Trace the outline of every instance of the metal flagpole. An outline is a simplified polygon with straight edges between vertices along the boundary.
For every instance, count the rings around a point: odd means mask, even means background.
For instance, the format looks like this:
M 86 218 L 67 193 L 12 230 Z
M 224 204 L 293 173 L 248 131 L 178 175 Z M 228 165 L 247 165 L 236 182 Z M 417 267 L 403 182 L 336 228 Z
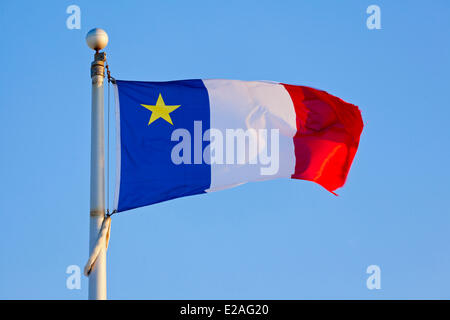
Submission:
M 95 28 L 88 32 L 86 39 L 88 46 L 95 51 L 94 60 L 91 65 L 92 93 L 91 132 L 91 161 L 90 184 L 90 237 L 89 244 L 91 253 L 94 247 L 105 216 L 105 192 L 104 133 L 104 66 L 107 55 L 103 52 L 98 52 L 108 44 L 108 36 L 104 30 Z M 89 277 L 89 300 L 104 300 L 107 298 L 106 285 L 106 248 L 99 253 Z

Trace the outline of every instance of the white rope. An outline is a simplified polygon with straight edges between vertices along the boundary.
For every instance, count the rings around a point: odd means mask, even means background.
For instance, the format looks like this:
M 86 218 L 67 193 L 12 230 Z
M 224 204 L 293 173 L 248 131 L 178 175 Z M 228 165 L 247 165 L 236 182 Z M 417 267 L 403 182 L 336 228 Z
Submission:
M 106 251 L 108 247 L 110 236 L 111 220 L 111 216 L 106 216 L 103 221 L 96 243 L 86 264 L 84 268 L 84 275 L 89 276 L 94 266 L 98 256 L 103 249 Z

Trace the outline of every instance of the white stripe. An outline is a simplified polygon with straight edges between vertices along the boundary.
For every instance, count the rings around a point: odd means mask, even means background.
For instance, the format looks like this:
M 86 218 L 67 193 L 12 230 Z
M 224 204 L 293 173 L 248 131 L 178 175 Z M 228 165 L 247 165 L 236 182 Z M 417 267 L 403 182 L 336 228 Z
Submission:
M 296 116 L 293 103 L 286 89 L 280 84 L 258 81 L 245 81 L 212 79 L 203 81 L 208 91 L 210 106 L 210 127 L 221 131 L 224 138 L 223 148 L 225 160 L 226 156 L 225 146 L 226 129 L 253 129 L 257 132 L 261 129 L 267 129 L 269 138 L 272 129 L 279 129 L 279 171 L 272 175 L 261 175 L 261 168 L 268 166 L 260 164 L 261 148 L 257 151 L 258 164 L 249 164 L 247 160 L 245 164 L 211 164 L 211 185 L 207 192 L 223 189 L 247 182 L 285 177 L 290 177 L 295 171 L 295 158 L 293 137 L 296 132 Z M 264 148 L 264 144 L 268 147 L 270 155 L 271 144 L 270 139 L 267 142 L 256 135 L 258 146 Z
M 116 180 L 114 201 L 113 210 L 114 211 L 118 210 L 118 206 L 120 187 L 121 165 L 121 146 L 120 123 L 120 104 L 118 88 L 117 84 L 114 84 L 115 98 L 116 107 L 115 111 L 116 119 Z

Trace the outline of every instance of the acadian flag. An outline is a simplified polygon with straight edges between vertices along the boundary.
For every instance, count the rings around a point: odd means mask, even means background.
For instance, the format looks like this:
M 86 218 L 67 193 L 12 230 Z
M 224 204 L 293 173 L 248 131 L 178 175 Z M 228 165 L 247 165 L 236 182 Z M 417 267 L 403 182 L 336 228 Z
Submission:
M 331 192 L 343 186 L 357 150 L 363 123 L 358 107 L 320 90 L 307 87 L 260 81 L 217 80 L 187 80 L 163 82 L 116 81 L 117 172 L 114 210 L 119 212 L 176 198 L 224 189 L 248 182 L 285 177 L 316 182 Z

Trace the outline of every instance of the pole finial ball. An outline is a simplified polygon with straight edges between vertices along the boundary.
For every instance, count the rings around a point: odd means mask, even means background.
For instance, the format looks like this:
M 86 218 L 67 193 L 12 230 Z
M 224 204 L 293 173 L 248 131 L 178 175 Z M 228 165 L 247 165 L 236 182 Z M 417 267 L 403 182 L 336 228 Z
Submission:
M 108 36 L 106 32 L 102 29 L 98 28 L 94 28 L 87 33 L 86 37 L 86 41 L 89 47 L 94 50 L 98 51 L 101 50 L 107 46 L 108 40 Z

